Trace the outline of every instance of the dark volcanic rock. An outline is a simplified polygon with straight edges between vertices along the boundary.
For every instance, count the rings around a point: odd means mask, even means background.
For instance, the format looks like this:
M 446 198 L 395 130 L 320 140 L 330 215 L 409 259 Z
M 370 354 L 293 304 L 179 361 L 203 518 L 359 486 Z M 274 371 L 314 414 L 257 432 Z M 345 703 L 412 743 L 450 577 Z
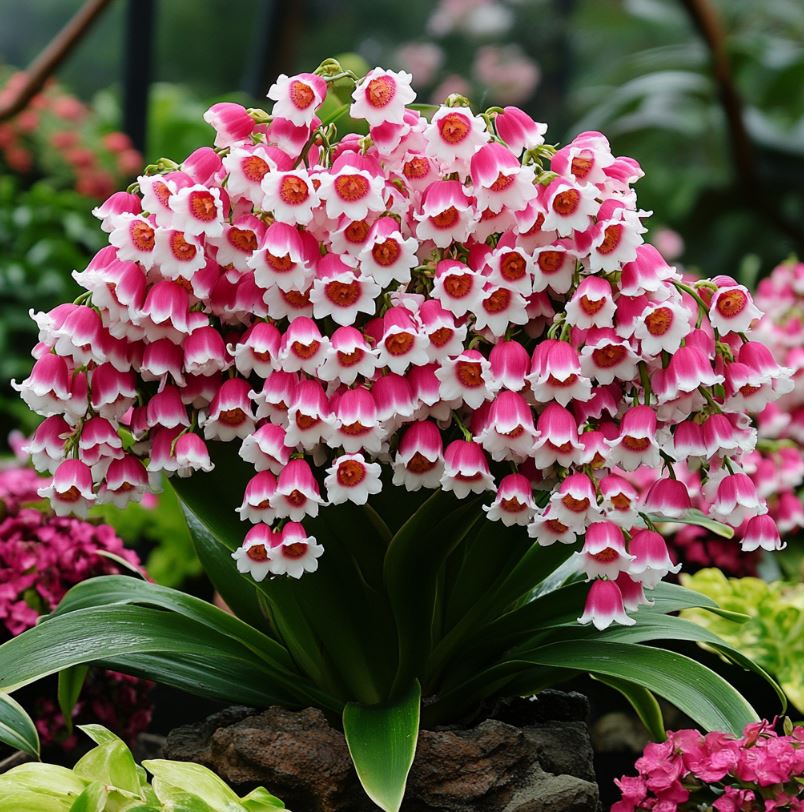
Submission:
M 490 718 L 469 729 L 422 730 L 403 808 L 404 812 L 592 812 L 598 808 L 598 791 L 594 779 L 591 746 L 585 720 L 588 709 L 584 696 L 553 691 L 534 701 L 519 700 L 501 705 Z M 212 769 L 242 793 L 260 784 L 279 796 L 295 812 L 376 812 L 376 808 L 362 793 L 341 732 L 330 726 L 322 712 L 312 709 L 296 712 L 274 707 L 262 712 L 234 706 L 198 724 L 179 728 L 169 734 L 164 752 L 166 758 L 197 761 Z

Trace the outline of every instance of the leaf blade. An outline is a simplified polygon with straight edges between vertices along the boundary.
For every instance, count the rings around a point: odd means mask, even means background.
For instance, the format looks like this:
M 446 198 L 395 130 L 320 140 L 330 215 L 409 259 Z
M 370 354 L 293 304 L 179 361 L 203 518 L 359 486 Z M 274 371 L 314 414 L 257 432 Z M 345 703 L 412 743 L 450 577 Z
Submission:
M 40 757 L 40 744 L 38 734 L 35 725 L 24 709 L 9 695 L 5 693 L 0 693 L 0 741 L 37 759 Z

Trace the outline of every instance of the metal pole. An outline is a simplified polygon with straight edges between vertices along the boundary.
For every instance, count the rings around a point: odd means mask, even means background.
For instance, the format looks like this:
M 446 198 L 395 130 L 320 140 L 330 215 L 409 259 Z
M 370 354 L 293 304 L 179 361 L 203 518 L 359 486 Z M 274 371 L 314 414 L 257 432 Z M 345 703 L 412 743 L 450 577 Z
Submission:
M 137 149 L 144 153 L 146 145 L 149 91 L 152 75 L 152 62 L 155 13 L 155 0 L 128 0 L 125 18 L 123 72 L 123 129 L 129 136 Z

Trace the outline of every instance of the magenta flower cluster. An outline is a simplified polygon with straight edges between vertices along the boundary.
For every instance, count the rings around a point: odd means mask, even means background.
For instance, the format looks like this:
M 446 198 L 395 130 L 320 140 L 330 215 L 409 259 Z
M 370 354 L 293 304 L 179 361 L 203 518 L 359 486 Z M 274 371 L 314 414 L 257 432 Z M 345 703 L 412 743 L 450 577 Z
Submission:
M 545 126 L 513 106 L 474 113 L 465 99 L 452 97 L 425 115 L 409 106 L 415 99 L 409 74 L 376 68 L 355 83 L 350 115 L 367 123 L 369 136 L 344 135 L 317 117 L 341 68 L 327 61 L 317 73 L 281 76 L 270 89 L 271 113 L 218 103 L 204 117 L 216 129 L 215 147 L 196 150 L 180 165 L 165 160 L 140 177 L 135 192 L 115 194 L 95 211 L 111 241 L 75 278 L 87 293 L 78 301 L 35 316 L 40 328 L 34 371 L 17 387 L 30 407 L 46 417 L 29 446 L 36 465 L 55 474 L 43 493 L 60 513 L 83 512 L 94 502 L 136 499 L 165 473 L 184 477 L 213 467 L 206 441 L 236 441 L 253 474 L 237 511 L 250 528 L 235 555 L 239 569 L 257 579 L 315 571 L 324 547 L 302 525 L 326 504 L 363 503 L 383 487 L 383 467 L 397 486 L 487 496 L 487 519 L 523 527 L 541 545 L 578 543 L 574 564 L 592 583 L 582 623 L 634 623 L 629 614 L 673 567 L 649 513 L 679 516 L 691 506 L 691 496 L 672 466 L 694 456 L 708 473 L 711 517 L 747 528 L 745 538 L 769 548 L 779 544 L 775 524 L 740 461 L 756 441 L 746 412 L 748 400 L 772 402 L 791 388 L 790 374 L 747 334 L 760 314 L 746 288 L 727 276 L 689 286 L 649 243 L 633 185 L 643 174 L 635 160 L 613 155 L 603 134 L 587 131 L 558 151 L 544 143 Z M 625 475 L 661 471 L 644 500 Z
M 40 499 L 37 493 L 44 480 L 29 468 L 15 467 L 0 470 L 0 500 L 4 517 L 0 523 L 0 639 L 6 639 L 19 634 L 35 625 L 40 615 L 51 612 L 71 587 L 87 578 L 120 572 L 119 566 L 98 552 L 110 552 L 139 567 L 139 559 L 133 551 L 127 549 L 111 527 L 67 517 L 59 517 L 25 505 Z M 150 721 L 149 683 L 123 674 L 106 671 L 91 673 L 75 711 L 76 719 L 104 723 L 131 741 Z M 54 699 L 45 695 L 36 700 L 37 725 L 44 744 L 58 743 L 68 749 L 76 740 L 67 734 L 63 717 Z
M 768 721 L 747 725 L 740 739 L 718 731 L 704 735 L 694 729 L 669 732 L 666 742 L 648 744 L 635 766 L 639 775 L 623 777 L 615 781 L 623 795 L 611 808 L 611 812 L 640 812 L 646 810 L 669 812 L 713 809 L 717 812 L 771 812 L 775 810 L 804 810 L 804 727 L 787 727 L 788 733 L 780 736 Z

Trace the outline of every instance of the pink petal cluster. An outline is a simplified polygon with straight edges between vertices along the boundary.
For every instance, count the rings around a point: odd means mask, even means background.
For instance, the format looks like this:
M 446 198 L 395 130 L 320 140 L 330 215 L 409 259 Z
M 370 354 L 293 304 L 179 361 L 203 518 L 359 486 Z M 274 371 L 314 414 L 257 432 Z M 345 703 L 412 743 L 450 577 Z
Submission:
M 615 781 L 621 792 L 621 800 L 612 805 L 611 812 L 637 812 L 644 810 L 671 812 L 683 810 L 713 809 L 717 812 L 738 812 L 804 809 L 804 727 L 787 727 L 788 733 L 780 735 L 768 721 L 747 725 L 739 738 L 718 731 L 704 735 L 695 730 L 670 731 L 665 742 L 648 744 L 636 765 L 637 776 L 625 776 Z
M 34 316 L 40 328 L 34 370 L 17 388 L 29 406 L 47 418 L 29 444 L 35 463 L 55 474 L 46 494 L 60 514 L 85 510 L 91 503 L 137 498 L 163 474 L 185 476 L 212 469 L 207 441 L 234 442 L 254 473 L 237 511 L 252 526 L 236 556 L 238 568 L 258 578 L 315 571 L 324 547 L 302 525 L 333 502 L 364 502 L 384 486 L 378 465 L 405 489 L 435 488 L 485 498 L 488 519 L 522 526 L 538 544 L 577 544 L 576 567 L 593 582 L 582 620 L 599 626 L 633 622 L 628 614 L 674 566 L 646 513 L 681 514 L 692 504 L 686 484 L 673 478 L 673 466 L 695 456 L 718 489 L 710 512 L 726 522 L 765 521 L 766 507 L 740 463 L 754 442 L 747 424 L 745 394 L 730 383 L 743 375 L 769 402 L 783 393 L 788 373 L 767 360 L 747 334 L 759 313 L 746 289 L 726 277 L 689 286 L 642 237 L 646 231 L 632 184 L 643 174 L 635 160 L 613 155 L 603 134 L 586 131 L 558 151 L 544 145 L 545 127 L 514 106 L 475 114 L 465 99 L 451 98 L 426 117 L 408 106 L 414 97 L 408 73 L 376 69 L 355 84 L 351 114 L 367 121 L 369 136 L 338 135 L 316 115 L 339 68 L 326 61 L 316 73 L 281 77 L 269 92 L 273 113 L 217 104 L 204 117 L 216 130 L 216 149 L 202 147 L 179 165 L 164 160 L 130 192 L 116 195 L 97 210 L 111 242 L 75 278 L 86 290 L 83 301 Z M 658 471 L 663 481 L 643 501 L 629 479 Z
M 72 586 L 90 577 L 119 573 L 120 567 L 99 552 L 109 552 L 137 567 L 140 561 L 134 552 L 126 548 L 110 526 L 93 524 L 73 518 L 55 516 L 24 505 L 39 501 L 38 491 L 45 481 L 28 467 L 0 468 L 0 505 L 4 517 L 0 523 L 0 641 L 17 635 L 35 625 L 39 617 L 52 611 Z M 73 715 L 78 722 L 101 721 L 130 741 L 149 724 L 151 709 L 148 681 L 109 671 L 92 671 Z M 37 699 L 37 726 L 44 745 L 57 744 L 69 750 L 76 742 L 75 737 L 68 734 L 62 715 L 53 699 L 46 695 Z

